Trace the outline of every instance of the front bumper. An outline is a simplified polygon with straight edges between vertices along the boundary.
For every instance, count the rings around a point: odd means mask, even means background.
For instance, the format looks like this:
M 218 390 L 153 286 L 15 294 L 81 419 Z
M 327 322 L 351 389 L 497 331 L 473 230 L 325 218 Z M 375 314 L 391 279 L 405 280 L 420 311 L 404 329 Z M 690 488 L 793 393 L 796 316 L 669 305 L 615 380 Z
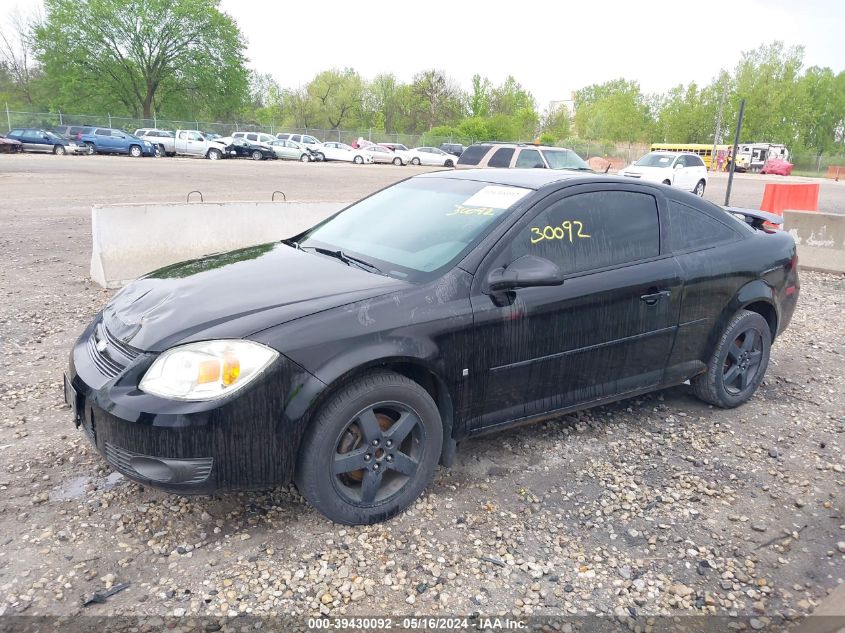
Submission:
M 77 425 L 111 466 L 132 480 L 178 494 L 206 494 L 220 490 L 262 488 L 288 482 L 292 479 L 310 400 L 308 384 L 316 380 L 299 366 L 282 356 L 252 383 L 229 398 L 206 402 L 186 402 L 165 399 L 139 391 L 136 386 L 157 355 L 134 350 L 115 340 L 102 328 L 98 317 L 84 332 L 73 348 L 65 389 Z M 105 349 L 98 352 L 95 341 L 105 342 Z

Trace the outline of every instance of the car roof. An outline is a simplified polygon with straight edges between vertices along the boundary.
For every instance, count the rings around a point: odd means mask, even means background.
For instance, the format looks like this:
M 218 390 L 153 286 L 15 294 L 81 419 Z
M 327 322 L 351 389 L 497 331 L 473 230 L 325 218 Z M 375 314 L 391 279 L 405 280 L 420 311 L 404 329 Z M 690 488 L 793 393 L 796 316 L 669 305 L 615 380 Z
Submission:
M 573 179 L 584 178 L 585 174 L 576 172 L 568 172 L 564 170 L 536 169 L 466 169 L 457 171 L 443 171 L 431 172 L 415 176 L 415 178 L 445 178 L 463 180 L 471 180 L 506 186 L 513 186 L 534 189 L 538 189 L 551 183 Z

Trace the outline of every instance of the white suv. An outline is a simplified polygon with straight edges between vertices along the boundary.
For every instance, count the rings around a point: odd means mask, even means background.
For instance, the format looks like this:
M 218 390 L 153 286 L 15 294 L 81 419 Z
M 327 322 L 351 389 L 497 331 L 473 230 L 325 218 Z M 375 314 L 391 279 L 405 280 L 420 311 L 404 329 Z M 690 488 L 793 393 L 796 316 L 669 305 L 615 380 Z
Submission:
M 663 151 L 655 151 L 647 154 L 631 165 L 618 173 L 623 176 L 640 179 L 645 181 L 662 183 L 692 192 L 701 197 L 704 193 L 708 180 L 707 170 L 703 161 L 700 157 L 694 154 Z
M 272 142 L 276 140 L 276 138 L 268 134 L 263 133 L 245 132 L 236 132 L 231 134 L 231 138 L 241 138 L 251 142 L 264 144 L 270 146 Z

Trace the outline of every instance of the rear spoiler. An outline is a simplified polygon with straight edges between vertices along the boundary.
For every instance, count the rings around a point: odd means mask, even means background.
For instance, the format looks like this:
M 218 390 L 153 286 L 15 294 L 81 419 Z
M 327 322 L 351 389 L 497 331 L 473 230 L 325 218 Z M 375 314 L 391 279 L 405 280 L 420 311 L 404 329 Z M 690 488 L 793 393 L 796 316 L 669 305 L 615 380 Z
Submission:
M 743 220 L 755 228 L 762 228 L 765 223 L 777 226 L 783 225 L 783 217 L 764 211 L 752 209 L 723 206 L 724 209 Z

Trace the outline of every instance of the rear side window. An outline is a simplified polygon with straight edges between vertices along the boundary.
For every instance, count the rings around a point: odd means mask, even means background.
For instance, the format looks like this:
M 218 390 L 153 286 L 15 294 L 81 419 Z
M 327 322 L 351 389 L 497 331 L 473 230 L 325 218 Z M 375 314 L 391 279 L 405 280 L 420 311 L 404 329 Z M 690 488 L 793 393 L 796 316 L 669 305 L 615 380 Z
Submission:
M 498 148 L 489 160 L 487 166 L 493 168 L 505 168 L 509 167 L 511 159 L 514 153 L 514 148 Z
M 474 145 L 467 148 L 461 155 L 458 161 L 458 164 L 465 165 L 478 165 L 482 158 L 486 155 L 490 148 L 485 145 Z
M 111 131 L 108 129 L 96 129 L 94 132 L 95 135 L 100 136 L 111 136 Z
M 700 166 L 698 167 L 704 166 L 703 160 L 698 156 L 689 156 L 687 159 L 687 166 Z
M 541 212 L 516 236 L 511 247 L 511 261 L 523 255 L 533 255 L 546 258 L 556 263 L 564 274 L 569 274 L 647 259 L 659 255 L 660 249 L 658 210 L 655 198 L 648 194 L 620 191 L 600 191 L 573 195 L 557 201 Z
M 681 251 L 704 248 L 738 239 L 736 232 L 730 227 L 703 212 L 687 205 L 670 199 L 669 204 L 670 234 L 672 246 L 675 251 Z

